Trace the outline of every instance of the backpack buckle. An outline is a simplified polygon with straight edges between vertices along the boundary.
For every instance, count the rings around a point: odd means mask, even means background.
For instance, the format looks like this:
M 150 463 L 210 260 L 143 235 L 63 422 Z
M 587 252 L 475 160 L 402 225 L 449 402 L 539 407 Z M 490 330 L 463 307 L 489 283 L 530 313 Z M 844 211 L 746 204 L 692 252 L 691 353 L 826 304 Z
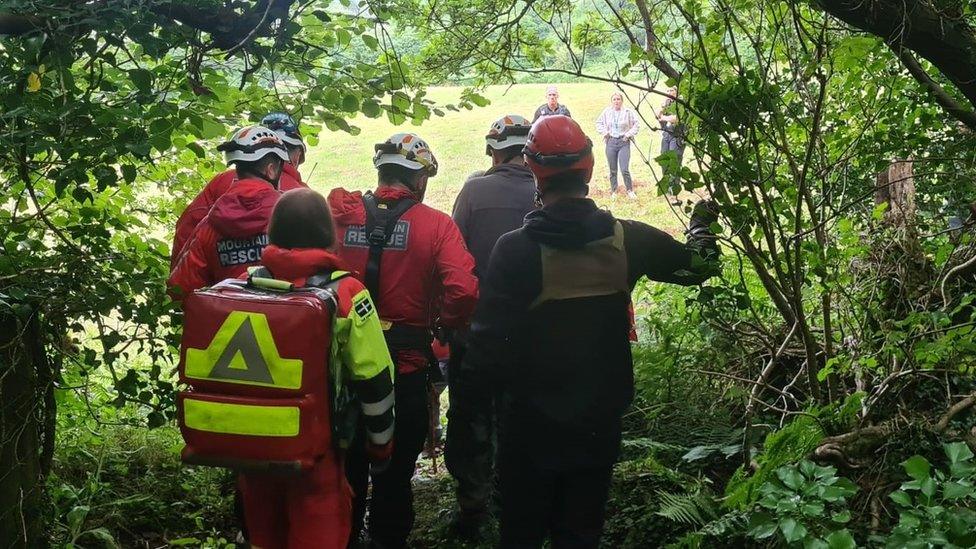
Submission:
M 368 241 L 370 245 L 375 246 L 385 246 L 387 239 L 386 230 L 382 226 L 378 226 L 373 228 L 368 237 Z

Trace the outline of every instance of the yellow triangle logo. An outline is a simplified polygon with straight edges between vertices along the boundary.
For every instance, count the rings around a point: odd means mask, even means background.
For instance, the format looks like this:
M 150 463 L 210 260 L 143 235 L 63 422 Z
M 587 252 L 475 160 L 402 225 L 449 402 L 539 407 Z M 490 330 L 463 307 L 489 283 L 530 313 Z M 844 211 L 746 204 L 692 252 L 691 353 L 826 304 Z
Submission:
M 302 360 L 285 358 L 280 356 L 266 316 L 262 313 L 238 311 L 232 311 L 216 333 L 206 349 L 187 348 L 185 360 L 185 373 L 188 378 L 205 379 L 224 382 L 297 389 L 301 387 L 302 373 Z

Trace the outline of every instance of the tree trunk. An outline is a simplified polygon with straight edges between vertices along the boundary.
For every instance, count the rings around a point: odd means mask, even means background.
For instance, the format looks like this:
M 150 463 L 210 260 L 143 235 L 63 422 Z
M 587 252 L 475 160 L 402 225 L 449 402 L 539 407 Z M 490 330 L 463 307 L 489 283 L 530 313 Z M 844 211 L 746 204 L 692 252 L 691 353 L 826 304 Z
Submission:
M 35 366 L 42 357 L 35 356 L 39 348 L 43 353 L 43 346 L 32 345 L 31 338 L 39 337 L 36 315 L 27 323 L 6 312 L 0 311 L 0 545 L 13 548 L 33 548 L 43 546 L 41 522 L 41 501 L 44 477 L 41 464 L 42 443 L 41 436 L 44 398 L 39 386 Z

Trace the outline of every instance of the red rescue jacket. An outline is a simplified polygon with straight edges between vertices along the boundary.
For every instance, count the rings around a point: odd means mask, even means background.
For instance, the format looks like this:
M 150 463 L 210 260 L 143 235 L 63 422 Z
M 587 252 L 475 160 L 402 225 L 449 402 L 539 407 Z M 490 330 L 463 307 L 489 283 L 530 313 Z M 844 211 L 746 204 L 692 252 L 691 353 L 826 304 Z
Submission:
M 185 245 L 189 242 L 194 230 L 221 196 L 226 193 L 237 179 L 236 171 L 232 168 L 215 175 L 193 200 L 187 206 L 177 221 L 171 253 L 171 271 L 175 269 Z M 307 188 L 298 171 L 293 165 L 286 162 L 279 183 L 279 189 L 283 192 L 297 188 Z
M 281 193 L 264 180 L 248 178 L 238 181 L 216 201 L 208 214 L 198 225 L 168 280 L 172 295 L 178 299 L 194 290 L 246 272 L 247 267 L 260 263 L 262 251 L 268 241 L 266 232 L 273 208 Z
M 421 203 L 409 209 L 399 220 L 409 225 L 406 241 L 386 248 L 383 253 L 380 271 L 379 295 L 376 299 L 381 317 L 384 321 L 420 327 L 433 327 L 435 319 L 446 328 L 463 328 L 473 313 L 478 297 L 478 281 L 474 274 L 474 262 L 455 223 L 448 215 Z M 340 188 L 332 191 L 328 198 L 337 228 L 338 254 L 348 268 L 361 278 L 366 268 L 368 250 L 355 235 L 366 223 L 366 214 L 361 192 L 351 192 Z M 409 373 L 425 367 L 427 359 L 422 352 L 404 351 L 394 358 L 401 373 Z M 407 189 L 381 186 L 374 193 L 381 201 L 415 197 Z

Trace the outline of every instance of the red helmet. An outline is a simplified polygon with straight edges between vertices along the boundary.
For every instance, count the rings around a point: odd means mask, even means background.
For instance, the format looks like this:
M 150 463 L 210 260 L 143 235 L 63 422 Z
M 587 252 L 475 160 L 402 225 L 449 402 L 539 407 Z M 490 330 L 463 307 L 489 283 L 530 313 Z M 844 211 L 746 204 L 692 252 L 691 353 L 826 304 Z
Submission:
M 578 123 L 569 117 L 561 115 L 544 116 L 533 124 L 529 132 L 526 145 L 523 151 L 528 166 L 534 174 L 539 192 L 544 192 L 548 181 L 555 176 L 569 174 L 575 172 L 582 176 L 582 181 L 587 184 L 591 177 L 594 164 L 591 141 L 584 133 Z

